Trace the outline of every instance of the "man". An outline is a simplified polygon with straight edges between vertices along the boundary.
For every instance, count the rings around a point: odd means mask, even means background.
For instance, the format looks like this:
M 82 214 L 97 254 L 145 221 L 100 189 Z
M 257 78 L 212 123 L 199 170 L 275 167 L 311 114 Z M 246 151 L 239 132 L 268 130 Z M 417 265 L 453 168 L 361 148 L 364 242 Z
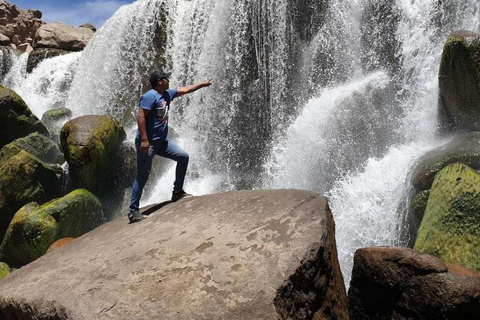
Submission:
M 189 159 L 188 154 L 181 148 L 168 138 L 168 116 L 170 104 L 173 99 L 211 85 L 211 81 L 209 80 L 198 84 L 177 89 L 169 89 L 169 78 L 172 74 L 161 71 L 155 71 L 150 77 L 150 82 L 152 89 L 142 95 L 137 118 L 138 127 L 137 136 L 135 142 L 137 153 L 137 173 L 135 181 L 132 188 L 130 211 L 128 215 L 131 224 L 132 223 L 143 220 L 146 216 L 139 213 L 139 204 L 143 189 L 147 181 L 151 167 L 153 158 L 156 154 L 176 161 L 176 176 L 171 200 L 176 201 L 187 196 L 191 196 L 183 190 L 184 181 Z

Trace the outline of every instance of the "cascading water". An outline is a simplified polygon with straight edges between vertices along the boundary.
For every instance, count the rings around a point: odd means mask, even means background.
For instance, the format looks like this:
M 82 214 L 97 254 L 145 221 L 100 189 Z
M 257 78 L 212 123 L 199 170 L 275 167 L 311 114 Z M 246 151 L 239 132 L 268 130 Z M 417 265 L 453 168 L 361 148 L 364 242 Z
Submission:
M 29 87 L 28 81 L 13 85 L 32 107 L 37 115 L 66 101 L 76 116 L 86 114 L 111 114 L 127 125 L 127 133 L 131 139 L 139 96 L 148 89 L 147 76 L 153 69 L 162 68 L 172 70 L 171 87 L 178 87 L 213 78 L 213 86 L 175 100 L 172 104 L 171 125 L 180 136 L 177 140 L 191 155 L 187 182 L 188 191 L 198 194 L 245 188 L 304 188 L 327 194 L 336 222 L 339 259 L 348 284 L 354 249 L 367 246 L 399 244 L 397 209 L 406 187 L 407 172 L 417 158 L 440 143 L 436 140 L 437 74 L 443 43 L 450 32 L 459 29 L 480 30 L 480 11 L 475 0 L 448 1 L 432 0 L 309 0 L 301 1 L 279 0 L 180 0 L 176 1 L 141 0 L 120 9 L 97 33 L 83 53 L 50 59 L 41 63 L 31 75 L 22 75 L 17 79 L 48 80 L 52 91 Z M 157 182 L 151 198 L 145 197 L 142 205 L 169 198 L 175 171 L 171 163 Z M 48 92 L 46 101 L 33 99 L 42 92 Z M 24 72 L 14 64 L 9 72 Z M 66 95 L 65 84 L 72 85 Z

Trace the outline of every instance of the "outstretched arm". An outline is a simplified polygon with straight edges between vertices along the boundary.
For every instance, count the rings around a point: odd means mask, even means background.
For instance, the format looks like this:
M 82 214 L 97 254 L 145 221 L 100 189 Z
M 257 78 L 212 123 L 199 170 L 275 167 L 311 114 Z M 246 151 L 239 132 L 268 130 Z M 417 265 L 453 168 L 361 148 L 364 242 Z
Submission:
M 212 83 L 211 84 L 211 79 L 208 80 L 201 83 L 189 86 L 179 88 L 177 93 L 176 93 L 175 97 L 179 97 L 186 94 L 191 93 L 201 88 L 210 86 Z

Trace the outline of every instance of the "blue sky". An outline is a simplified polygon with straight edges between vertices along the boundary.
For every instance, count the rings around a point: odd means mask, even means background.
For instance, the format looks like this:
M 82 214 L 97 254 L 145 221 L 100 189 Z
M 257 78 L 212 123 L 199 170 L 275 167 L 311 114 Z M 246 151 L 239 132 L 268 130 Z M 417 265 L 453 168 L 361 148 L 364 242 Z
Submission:
M 42 21 L 49 22 L 60 21 L 74 26 L 78 26 L 88 22 L 93 24 L 98 29 L 120 6 L 134 2 L 134 0 L 6 0 L 15 4 L 22 9 L 39 9 L 43 14 Z

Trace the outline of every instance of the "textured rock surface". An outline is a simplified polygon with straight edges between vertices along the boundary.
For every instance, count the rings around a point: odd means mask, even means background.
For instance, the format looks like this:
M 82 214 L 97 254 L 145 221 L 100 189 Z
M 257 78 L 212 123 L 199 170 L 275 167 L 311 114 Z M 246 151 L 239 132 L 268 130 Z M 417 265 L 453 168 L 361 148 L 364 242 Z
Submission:
M 66 238 L 62 238 L 56 241 L 52 244 L 50 246 L 47 251 L 47 253 L 58 249 L 64 246 L 74 240 L 76 238 L 70 237 L 64 237 Z
M 0 149 L 0 166 L 4 164 L 11 157 L 17 154 L 22 150 L 26 151 L 43 161 L 47 163 L 51 163 L 55 162 L 60 152 L 59 146 L 51 140 L 43 135 L 35 132 L 25 137 L 17 139 Z
M 34 48 L 48 48 L 65 50 L 70 51 L 79 51 L 83 49 L 94 35 L 94 33 L 91 29 L 87 28 L 74 27 L 60 22 L 54 22 L 52 23 L 44 24 L 38 29 L 35 35 L 35 41 Z
M 0 238 L 3 238 L 5 232 L 14 214 L 23 206 L 28 203 L 33 202 L 43 203 L 59 196 L 60 196 L 62 184 L 53 170 L 38 159 L 27 152 L 23 150 L 16 155 L 12 157 L 0 167 Z
M 269 191 L 238 191 L 185 199 L 175 203 L 165 204 L 153 208 L 147 220 L 134 224 L 127 224 L 127 218 L 123 217 L 103 225 L 66 246 L 47 254 L 0 281 L 0 320 L 10 317 L 47 319 L 46 314 L 53 319 L 204 319 L 214 320 L 219 319 L 270 319 L 287 318 L 289 314 L 291 319 L 311 319 L 314 315 L 318 319 L 346 319 L 345 289 L 338 264 L 334 239 L 334 223 L 325 198 L 311 192 L 295 190 L 273 190 Z
M 437 256 L 445 261 L 457 264 L 480 271 L 480 173 L 462 164 L 452 164 L 441 170 L 435 178 L 428 201 L 426 211 L 419 229 L 417 239 L 414 248 L 421 252 Z
M 410 171 L 409 177 L 410 193 L 405 196 L 405 200 L 409 205 L 408 211 L 405 216 L 403 233 L 402 238 L 409 242 L 409 246 L 413 248 L 416 238 L 418 229 L 424 214 L 424 209 L 426 205 L 428 191 L 431 187 L 436 174 L 442 169 L 452 163 L 462 163 L 467 165 L 476 170 L 480 170 L 480 132 L 473 132 L 454 137 L 451 141 L 434 150 L 429 152 L 420 158 L 415 165 Z
M 68 51 L 59 49 L 40 48 L 30 52 L 27 63 L 27 71 L 28 73 L 32 72 L 39 63 L 44 60 L 50 58 L 54 57 L 68 53 Z
M 16 266 L 22 266 L 36 259 L 46 253 L 47 249 L 59 238 L 70 237 L 78 237 L 100 225 L 105 222 L 103 211 L 100 202 L 95 196 L 85 189 L 78 189 L 61 198 L 53 200 L 41 206 L 35 203 L 29 203 L 17 212 L 13 218 L 10 224 L 0 247 L 0 260 L 4 261 Z
M 480 34 L 467 31 L 457 31 L 452 33 L 445 43 L 439 73 L 439 85 L 440 89 L 439 110 L 440 121 L 444 132 L 461 131 L 465 132 L 474 131 L 480 131 Z
M 439 259 L 429 255 L 425 255 L 409 248 L 392 248 L 380 247 L 378 248 L 366 248 L 357 250 L 354 259 L 354 264 L 349 292 L 349 312 L 351 320 L 364 319 L 372 320 L 411 319 L 419 320 L 430 319 L 477 319 L 480 312 L 480 274 L 456 265 L 446 264 Z
M 47 135 L 49 134 L 46 128 L 30 110 L 21 97 L 14 91 L 0 85 L 0 126 L 3 130 L 0 130 L 0 148 L 18 138 L 23 137 L 33 132 L 38 132 Z
M 42 24 L 41 18 L 43 14 L 37 10 L 23 10 L 11 3 L 3 0 L 0 0 L 0 34 L 6 37 L 9 41 L 4 40 L 4 46 L 12 43 L 18 46 L 22 44 L 27 44 L 32 45 L 35 34 L 37 30 Z
M 64 125 L 61 131 L 61 142 L 63 151 L 69 166 L 72 182 L 74 188 L 85 188 L 89 190 L 99 197 L 110 194 L 117 189 L 121 189 L 125 187 L 130 187 L 132 181 L 123 181 L 126 176 L 132 177 L 134 175 L 125 171 L 121 164 L 125 156 L 122 142 L 125 140 L 126 136 L 124 129 L 116 120 L 107 116 L 83 116 L 69 121 Z

